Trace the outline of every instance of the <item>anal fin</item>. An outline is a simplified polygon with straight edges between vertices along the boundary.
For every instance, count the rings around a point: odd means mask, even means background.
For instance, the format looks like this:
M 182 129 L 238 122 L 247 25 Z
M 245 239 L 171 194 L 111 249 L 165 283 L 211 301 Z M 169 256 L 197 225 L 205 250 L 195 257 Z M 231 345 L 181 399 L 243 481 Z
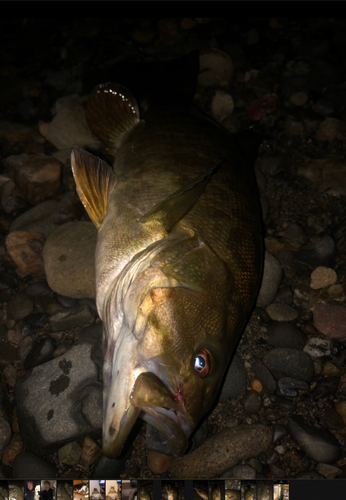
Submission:
M 109 197 L 117 182 L 117 178 L 109 165 L 102 160 L 87 152 L 78 148 L 74 148 L 71 155 L 71 162 L 72 170 L 76 184 L 77 192 L 90 218 L 98 230 L 101 227 L 106 213 Z

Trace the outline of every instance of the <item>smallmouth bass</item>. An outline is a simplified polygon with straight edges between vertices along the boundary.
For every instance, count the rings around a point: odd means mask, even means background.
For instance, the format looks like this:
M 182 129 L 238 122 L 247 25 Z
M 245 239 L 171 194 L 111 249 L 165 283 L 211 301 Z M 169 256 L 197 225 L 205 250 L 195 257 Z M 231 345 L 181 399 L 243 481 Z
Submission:
M 162 432 L 175 451 L 182 455 L 188 446 L 189 436 L 214 402 L 228 363 L 247 319 L 259 287 L 263 257 L 261 229 L 261 214 L 253 170 L 234 140 L 225 130 L 198 112 L 170 106 L 152 107 L 141 120 L 138 104 L 129 90 L 117 84 L 110 83 L 98 86 L 90 97 L 87 113 L 88 122 L 92 131 L 115 156 L 113 168 L 94 156 L 77 148 L 72 153 L 71 161 L 78 194 L 98 232 L 95 260 L 96 270 L 96 299 L 98 311 L 103 323 L 104 366 L 103 371 L 104 397 L 103 450 L 105 455 L 113 459 L 119 455 L 137 418 L 141 417 Z

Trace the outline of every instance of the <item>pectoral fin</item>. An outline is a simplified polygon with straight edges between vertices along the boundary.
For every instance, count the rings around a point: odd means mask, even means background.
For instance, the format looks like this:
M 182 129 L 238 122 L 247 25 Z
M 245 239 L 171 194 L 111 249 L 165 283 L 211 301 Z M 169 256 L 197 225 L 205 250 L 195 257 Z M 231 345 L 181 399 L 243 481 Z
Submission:
M 106 83 L 97 86 L 94 90 L 89 99 L 86 115 L 89 127 L 93 134 L 97 136 L 111 154 L 114 154 L 115 149 L 118 147 L 123 137 L 140 122 L 139 109 L 136 101 L 129 90 L 125 87 L 114 83 Z
M 223 164 L 224 160 L 220 160 L 209 170 L 188 184 L 184 186 L 163 201 L 158 204 L 140 219 L 142 223 L 155 219 L 162 223 L 164 228 L 168 233 L 191 208 L 203 192 L 211 178 L 221 165 Z
M 71 162 L 72 170 L 76 184 L 77 192 L 90 218 L 98 230 L 101 227 L 106 213 L 109 197 L 113 189 L 117 183 L 117 178 L 109 165 L 100 159 L 85 151 L 75 147 L 71 155 Z

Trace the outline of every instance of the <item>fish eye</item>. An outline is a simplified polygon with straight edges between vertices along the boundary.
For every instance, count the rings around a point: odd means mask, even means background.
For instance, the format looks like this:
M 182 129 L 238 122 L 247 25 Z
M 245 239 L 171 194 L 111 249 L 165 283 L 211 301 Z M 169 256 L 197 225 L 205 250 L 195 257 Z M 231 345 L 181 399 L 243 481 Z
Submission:
M 194 359 L 194 368 L 197 372 L 200 377 L 204 377 L 209 374 L 211 366 L 210 360 L 210 356 L 209 352 L 204 349 L 200 349 Z

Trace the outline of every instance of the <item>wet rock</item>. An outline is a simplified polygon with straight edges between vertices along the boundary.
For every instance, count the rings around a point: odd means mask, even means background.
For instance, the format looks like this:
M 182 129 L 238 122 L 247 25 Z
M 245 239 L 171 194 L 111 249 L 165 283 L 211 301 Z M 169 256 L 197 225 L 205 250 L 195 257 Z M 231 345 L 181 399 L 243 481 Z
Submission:
M 326 408 L 324 415 L 325 421 L 326 426 L 330 429 L 335 430 L 341 430 L 345 428 L 345 423 L 342 416 L 334 409 Z
M 6 241 L 6 248 L 11 257 L 18 267 L 20 271 L 24 276 L 30 274 L 41 276 L 45 274 L 43 262 L 42 253 L 45 237 L 39 233 L 31 233 L 23 231 L 14 231 L 7 236 Z
M 255 425 L 242 425 L 231 428 L 227 428 L 207 439 L 202 446 L 190 454 L 174 459 L 171 468 L 171 477 L 187 478 L 192 477 L 198 477 L 202 479 L 216 477 L 237 464 L 241 461 L 250 458 L 267 449 L 271 442 L 272 438 L 272 429 L 261 424 Z
M 310 287 L 313 289 L 319 289 L 327 287 L 336 283 L 337 279 L 337 274 L 333 269 L 321 266 L 317 267 L 311 275 L 311 280 Z
M 244 392 L 246 388 L 246 379 L 247 375 L 242 359 L 236 352 L 233 358 L 225 380 L 220 397 L 220 401 L 225 401 L 229 399 L 239 399 Z
M 324 193 L 334 196 L 346 195 L 346 162 L 337 158 L 327 158 L 323 159 L 313 160 L 306 165 L 302 166 L 298 169 L 298 174 L 304 176 L 311 182 L 313 187 Z
M 164 474 L 170 467 L 172 462 L 172 458 L 171 456 L 167 456 L 154 450 L 149 450 L 147 456 L 147 463 L 149 468 L 153 474 Z
M 262 399 L 260 395 L 254 390 L 250 390 L 246 392 L 241 401 L 242 404 L 244 409 L 244 412 L 249 415 L 260 413 L 259 412 L 262 405 Z
M 62 295 L 75 298 L 95 298 L 95 271 L 94 258 L 97 235 L 97 230 L 91 222 L 70 222 L 63 225 L 48 237 L 43 250 L 43 254 L 45 269 L 49 286 L 56 292 Z
M 63 463 L 73 466 L 77 463 L 78 463 L 80 459 L 82 454 L 82 450 L 78 443 L 76 442 L 71 442 L 60 448 L 58 452 L 59 460 Z
M 32 203 L 37 203 L 54 196 L 60 187 L 60 181 L 62 165 L 59 161 L 52 157 L 42 154 L 23 154 L 19 155 L 13 155 L 6 159 L 5 165 L 19 190 L 22 197 L 26 200 Z
M 214 120 L 220 123 L 227 117 L 232 114 L 234 107 L 234 103 L 233 99 L 231 95 L 221 90 L 217 90 L 214 95 L 212 99 L 211 106 L 211 113 Z
M 81 460 L 84 467 L 89 467 L 93 464 L 99 459 L 102 454 L 102 450 L 98 444 L 93 440 L 89 437 L 87 436 L 84 440 L 82 451 L 82 460 Z
M 99 146 L 99 142 L 91 133 L 86 121 L 85 108 L 85 104 L 88 98 L 87 96 L 80 97 L 77 95 L 72 95 L 60 99 L 56 104 L 58 108 L 56 115 L 50 123 L 46 126 L 39 126 L 41 134 L 58 149 L 63 149 L 72 148 L 76 146 L 83 147 L 87 145 L 95 147 Z
M 275 348 L 270 351 L 266 352 L 262 358 L 263 362 L 272 373 L 277 380 L 283 377 L 290 377 L 307 382 L 312 380 L 314 373 L 313 363 L 309 356 L 303 352 L 295 349 L 285 348 Z
M 282 269 L 280 264 L 276 258 L 267 251 L 265 253 L 264 268 L 262 282 L 259 294 L 257 301 L 257 306 L 261 307 L 265 307 L 269 305 L 274 299 L 281 281 L 282 277 Z
M 322 333 L 330 338 L 346 338 L 346 307 L 340 305 L 330 304 L 317 304 L 313 312 L 313 321 L 316 328 Z
M 285 347 L 295 349 L 303 349 L 307 341 L 307 338 L 305 334 L 301 329 L 296 326 L 292 324 L 287 322 L 283 322 L 271 321 L 268 326 L 267 332 L 268 334 L 268 344 L 277 347 Z
M 295 440 L 308 456 L 317 462 L 320 462 L 328 464 L 332 464 L 338 459 L 340 452 L 339 444 L 337 440 L 329 431 L 322 429 L 317 429 L 309 425 L 303 417 L 299 416 L 292 416 L 288 422 L 288 427 L 290 432 Z
M 24 369 L 28 370 L 29 369 L 47 362 L 53 359 L 53 354 L 56 346 L 54 341 L 51 337 L 46 337 L 34 343 L 24 362 Z
M 199 66 L 200 72 L 198 78 L 198 85 L 205 87 L 224 87 L 229 85 L 233 77 L 233 63 L 229 56 L 225 53 L 216 49 L 205 49 L 200 51 L 199 62 Z
M 267 306 L 266 311 L 272 320 L 277 321 L 291 321 L 295 320 L 298 316 L 297 310 L 286 304 L 274 303 Z
M 8 303 L 7 312 L 9 317 L 17 322 L 25 317 L 33 311 L 34 304 L 31 298 L 27 294 L 23 292 L 19 292 L 10 299 Z
M 101 436 L 102 418 L 102 387 L 98 380 L 99 368 L 91 358 L 95 347 L 89 344 L 76 346 L 60 357 L 36 367 L 18 378 L 15 391 L 18 420 L 26 450 L 31 451 L 44 455 L 56 451 L 64 442 L 81 439 L 87 435 L 97 437 Z
M 53 478 L 57 477 L 57 469 L 55 465 L 42 457 L 31 452 L 25 451 L 16 457 L 13 464 L 13 477 L 16 478 L 27 479 L 31 479 L 34 477 L 44 477 Z
M 338 385 L 339 379 L 334 377 L 329 377 L 323 379 L 318 382 L 315 388 L 312 392 L 312 396 L 314 401 L 317 401 L 326 397 L 327 397 L 331 396 L 335 394 L 338 388 Z
M 307 344 L 303 349 L 310 357 L 315 358 L 319 358 L 324 356 L 328 356 L 331 354 L 332 342 L 328 339 L 321 339 L 316 337 L 309 339 L 309 340 Z
M 60 311 L 49 317 L 49 322 L 53 331 L 55 332 L 72 328 L 79 326 L 87 327 L 93 324 L 95 320 L 95 316 L 87 305 L 82 305 L 74 309 L 65 311 Z
M 275 378 L 273 376 L 266 366 L 265 366 L 260 358 L 256 358 L 254 366 L 253 369 L 256 377 L 260 380 L 266 390 L 267 390 L 271 393 L 274 393 L 276 391 L 277 385 Z

